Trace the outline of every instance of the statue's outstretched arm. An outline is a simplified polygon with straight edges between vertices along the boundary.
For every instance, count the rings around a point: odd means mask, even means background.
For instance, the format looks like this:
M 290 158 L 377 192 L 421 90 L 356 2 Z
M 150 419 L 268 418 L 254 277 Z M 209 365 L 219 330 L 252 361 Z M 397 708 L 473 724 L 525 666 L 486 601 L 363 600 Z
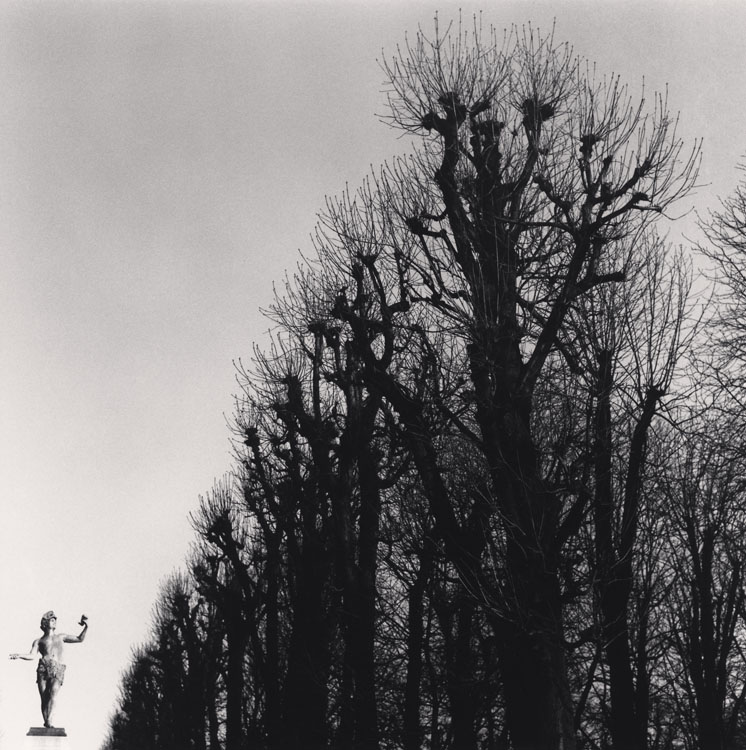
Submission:
M 30 651 L 26 654 L 22 654 L 18 653 L 10 654 L 9 657 L 12 660 L 18 659 L 27 660 L 33 660 L 38 654 L 38 645 L 39 639 L 36 639 L 32 644 Z

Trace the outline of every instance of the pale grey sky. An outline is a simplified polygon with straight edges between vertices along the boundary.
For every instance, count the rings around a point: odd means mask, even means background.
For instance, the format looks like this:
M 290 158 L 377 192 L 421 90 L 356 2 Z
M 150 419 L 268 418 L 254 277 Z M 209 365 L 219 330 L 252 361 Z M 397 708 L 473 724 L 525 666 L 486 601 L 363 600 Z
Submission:
M 182 562 L 192 535 L 186 515 L 231 463 L 226 423 L 235 390 L 232 360 L 250 357 L 252 341 L 261 341 L 267 325 L 258 310 L 270 302 L 272 283 L 293 267 L 327 195 L 358 185 L 369 170 L 402 148 L 402 141 L 375 117 L 386 108 L 377 60 L 421 24 L 428 31 L 436 8 L 448 19 L 462 6 L 466 18 L 481 6 L 467 3 L 328 2 L 26 2 L 0 1 L 0 485 L 4 494 L 0 530 L 0 654 L 25 649 L 37 635 L 40 614 L 55 607 L 64 631 L 75 631 L 81 611 L 90 617 L 91 635 L 83 646 L 71 646 L 59 717 L 78 750 L 98 750 L 131 646 L 143 639 L 160 580 Z M 737 2 L 524 2 L 485 2 L 484 21 L 500 27 L 529 22 L 548 29 L 556 17 L 556 37 L 637 87 L 644 74 L 648 91 L 669 85 L 669 104 L 681 113 L 681 135 L 705 138 L 701 187 L 690 203 L 706 209 L 731 190 L 739 177 L 734 165 L 746 154 L 746 50 L 742 42 L 746 12 Z M 0 748 L 12 750 L 30 725 L 39 723 L 33 665 L 0 659 Z

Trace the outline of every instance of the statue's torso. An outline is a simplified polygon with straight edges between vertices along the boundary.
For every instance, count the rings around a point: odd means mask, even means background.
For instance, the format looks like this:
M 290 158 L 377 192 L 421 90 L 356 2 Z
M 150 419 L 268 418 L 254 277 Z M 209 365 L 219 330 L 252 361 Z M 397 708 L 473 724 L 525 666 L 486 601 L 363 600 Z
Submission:
M 63 649 L 63 639 L 59 636 L 55 634 L 50 634 L 42 636 L 38 643 L 38 649 L 40 654 L 57 660 L 61 660 Z

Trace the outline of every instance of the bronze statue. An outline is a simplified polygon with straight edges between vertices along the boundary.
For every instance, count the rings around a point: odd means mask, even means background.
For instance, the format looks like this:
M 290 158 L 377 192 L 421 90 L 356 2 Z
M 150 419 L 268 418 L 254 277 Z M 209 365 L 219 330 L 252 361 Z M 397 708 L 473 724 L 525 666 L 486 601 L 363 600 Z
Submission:
M 78 636 L 55 633 L 57 621 L 54 611 L 48 611 L 42 616 L 40 626 L 45 635 L 33 641 L 29 654 L 10 654 L 10 659 L 33 660 L 36 656 L 40 656 L 37 668 L 37 684 L 41 700 L 41 708 L 45 728 L 52 728 L 51 720 L 57 695 L 63 683 L 66 665 L 61 662 L 63 651 L 63 643 L 80 643 L 84 641 L 88 627 L 86 615 L 82 615 L 79 623 L 83 628 Z

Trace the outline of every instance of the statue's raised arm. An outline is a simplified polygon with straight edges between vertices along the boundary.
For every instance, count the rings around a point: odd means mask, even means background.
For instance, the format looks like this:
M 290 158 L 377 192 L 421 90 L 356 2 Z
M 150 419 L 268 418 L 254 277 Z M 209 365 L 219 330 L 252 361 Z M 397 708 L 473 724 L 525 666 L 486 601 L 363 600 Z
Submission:
M 64 643 L 82 643 L 85 639 L 88 627 L 86 615 L 82 615 L 79 624 L 83 628 L 78 636 L 73 636 L 65 634 L 60 634 L 63 639 Z

